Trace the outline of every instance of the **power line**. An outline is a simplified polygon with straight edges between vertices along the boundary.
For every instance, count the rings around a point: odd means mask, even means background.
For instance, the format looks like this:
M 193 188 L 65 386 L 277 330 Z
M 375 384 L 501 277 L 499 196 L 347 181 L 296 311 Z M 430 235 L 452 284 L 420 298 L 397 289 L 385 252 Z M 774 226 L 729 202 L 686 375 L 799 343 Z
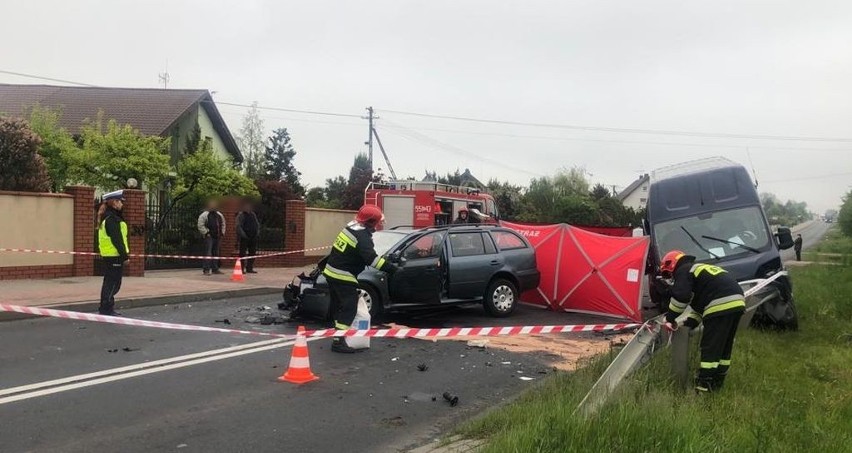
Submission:
M 4 70 L 0 70 L 0 73 L 35 79 L 69 84 L 81 86 L 92 87 L 99 87 L 95 85 L 79 82 L 47 77 Z
M 381 110 L 381 112 L 437 119 L 442 119 L 471 122 L 494 124 L 566 129 L 604 132 L 627 133 L 655 135 L 687 136 L 711 138 L 746 139 L 831 142 L 847 142 L 852 143 L 852 138 L 808 137 L 749 134 L 716 133 L 667 130 L 604 127 L 546 123 L 525 122 L 519 121 L 499 120 L 423 113 L 394 110 Z
M 280 107 L 261 106 L 258 104 L 257 109 L 278 111 L 319 115 L 347 117 L 360 118 L 360 115 L 331 112 L 327 112 L 308 110 L 291 109 Z M 96 85 L 80 82 L 29 74 L 5 70 L 0 70 L 0 73 L 40 80 L 63 83 L 74 85 L 90 87 L 100 87 Z M 254 105 L 220 101 L 215 101 L 216 104 L 250 108 Z
M 790 178 L 775 180 L 763 181 L 763 183 L 783 183 L 795 181 L 799 181 L 819 179 L 839 177 L 843 177 L 852 176 L 852 172 L 847 172 L 845 173 L 838 173 L 818 175 L 806 176 L 802 177 Z
M 383 122 L 386 126 L 393 127 L 406 127 L 413 130 L 445 132 L 471 135 L 505 137 L 512 138 L 584 142 L 628 144 L 674 146 L 743 149 L 744 145 L 675 142 L 645 141 L 637 140 L 620 140 L 567 137 L 544 136 L 540 135 L 525 135 L 490 132 L 486 132 L 468 131 L 456 129 L 432 128 L 425 127 L 403 126 L 398 123 L 385 118 Z M 815 151 L 838 152 L 850 152 L 852 149 L 848 148 L 817 148 L 795 147 L 769 146 L 760 146 L 748 145 L 749 148 L 780 150 Z
M 489 163 L 496 166 L 537 177 L 544 176 L 540 174 L 524 170 L 518 167 L 465 150 L 456 146 L 439 141 L 428 136 L 401 126 L 394 129 L 387 129 L 387 131 L 406 139 L 417 142 L 428 147 L 456 154 L 460 154 L 484 163 Z
M 287 117 L 283 116 L 278 116 L 266 114 L 262 114 L 264 119 L 279 120 L 323 124 L 330 124 L 352 126 L 362 127 L 364 123 L 360 123 L 337 121 L 327 121 L 311 119 Z M 231 115 L 244 115 L 246 111 L 226 110 L 223 108 L 219 110 L 224 114 Z
M 216 104 L 241 107 L 251 108 L 255 107 L 262 110 L 282 111 L 284 112 L 308 114 L 329 116 L 346 117 L 361 118 L 361 115 L 332 112 L 328 112 L 308 110 L 289 109 L 289 108 L 276 107 L 237 103 L 220 101 L 215 101 Z

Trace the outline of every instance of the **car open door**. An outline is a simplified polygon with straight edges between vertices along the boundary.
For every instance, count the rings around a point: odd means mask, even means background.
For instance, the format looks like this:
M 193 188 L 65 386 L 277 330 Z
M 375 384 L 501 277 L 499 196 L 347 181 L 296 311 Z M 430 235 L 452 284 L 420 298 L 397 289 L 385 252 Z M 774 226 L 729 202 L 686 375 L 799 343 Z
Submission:
M 438 231 L 423 235 L 403 247 L 401 254 L 400 269 L 390 279 L 389 289 L 391 298 L 394 304 L 435 304 L 440 303 L 443 286 L 445 271 L 443 256 L 446 232 Z

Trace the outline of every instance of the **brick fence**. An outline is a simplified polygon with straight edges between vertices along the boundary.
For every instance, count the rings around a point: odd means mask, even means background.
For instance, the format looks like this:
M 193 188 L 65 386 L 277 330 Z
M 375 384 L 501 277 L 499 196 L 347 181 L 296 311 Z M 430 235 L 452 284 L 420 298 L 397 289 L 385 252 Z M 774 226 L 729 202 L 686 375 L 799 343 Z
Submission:
M 49 220 L 56 223 L 53 227 L 57 232 L 66 231 L 72 239 L 66 246 L 54 247 L 44 245 L 45 234 L 28 231 L 7 232 L 3 237 L 2 246 L 13 248 L 57 249 L 84 252 L 96 252 L 95 235 L 97 227 L 96 210 L 94 204 L 95 189 L 87 186 L 68 186 L 65 194 L 42 193 L 4 192 L 4 196 L 14 196 L 21 203 L 34 199 L 71 199 L 73 207 L 68 216 Z M 75 276 L 95 276 L 95 256 L 75 255 L 66 259 L 72 264 L 17 265 L 0 267 L 0 280 L 61 278 Z M 128 240 L 131 253 L 145 253 L 145 191 L 125 189 L 124 219 L 128 226 Z M 125 276 L 144 276 L 144 258 L 132 258 L 125 270 Z M 67 257 L 67 255 L 40 255 L 54 257 Z M 16 212 L 7 212 L 6 215 L 15 216 Z M 30 229 L 35 229 L 36 225 L 32 225 Z

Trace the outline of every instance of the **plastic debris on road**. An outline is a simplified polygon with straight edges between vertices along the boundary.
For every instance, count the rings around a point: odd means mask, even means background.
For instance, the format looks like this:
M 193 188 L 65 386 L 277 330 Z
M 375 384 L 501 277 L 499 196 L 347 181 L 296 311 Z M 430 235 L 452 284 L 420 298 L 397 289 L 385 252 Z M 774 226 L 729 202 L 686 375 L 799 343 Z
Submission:
M 467 347 L 485 348 L 489 342 L 488 339 L 477 339 L 475 340 L 471 340 L 467 342 Z

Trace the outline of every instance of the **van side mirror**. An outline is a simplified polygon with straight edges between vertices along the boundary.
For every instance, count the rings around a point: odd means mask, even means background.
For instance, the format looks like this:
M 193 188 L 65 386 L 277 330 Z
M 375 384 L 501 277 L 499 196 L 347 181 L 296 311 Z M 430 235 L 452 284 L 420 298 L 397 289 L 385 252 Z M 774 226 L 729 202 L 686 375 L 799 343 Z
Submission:
M 777 239 L 778 243 L 780 249 L 785 250 L 792 248 L 794 246 L 794 242 L 790 228 L 786 227 L 779 227 L 775 235 Z
M 400 264 L 404 262 L 405 261 L 400 250 L 398 250 L 388 255 L 387 260 L 392 263 L 396 264 Z

